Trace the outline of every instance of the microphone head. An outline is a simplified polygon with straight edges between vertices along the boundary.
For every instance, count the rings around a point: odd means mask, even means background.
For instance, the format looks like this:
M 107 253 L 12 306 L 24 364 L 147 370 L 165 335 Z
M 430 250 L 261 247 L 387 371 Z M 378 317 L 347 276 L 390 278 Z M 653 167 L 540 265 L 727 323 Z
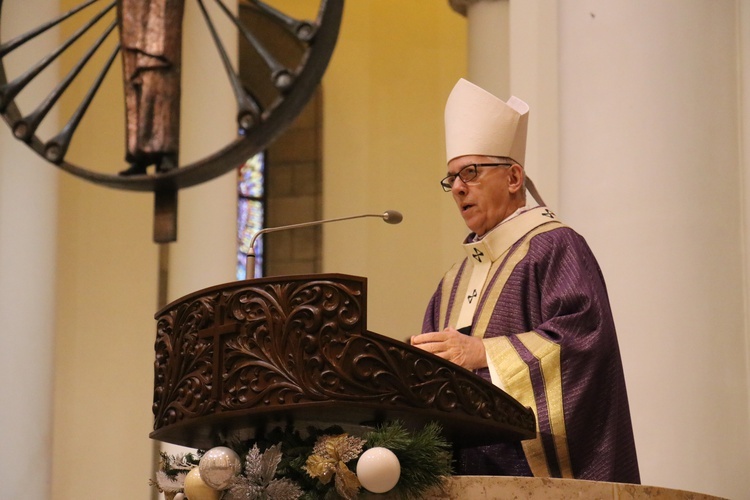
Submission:
M 388 210 L 382 215 L 383 219 L 386 223 L 393 224 L 398 224 L 403 221 L 403 216 L 400 212 L 393 210 Z

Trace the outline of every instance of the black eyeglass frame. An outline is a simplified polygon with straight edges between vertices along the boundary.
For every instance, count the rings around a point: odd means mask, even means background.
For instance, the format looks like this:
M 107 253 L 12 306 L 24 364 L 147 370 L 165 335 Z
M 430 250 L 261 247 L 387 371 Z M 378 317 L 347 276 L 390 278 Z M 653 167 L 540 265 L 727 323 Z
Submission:
M 477 178 L 479 174 L 478 167 L 485 167 L 511 166 L 515 163 L 504 163 L 474 163 L 465 165 L 455 174 L 448 175 L 440 181 L 440 185 L 445 192 L 450 192 L 456 180 L 460 178 L 462 182 L 467 183 Z M 465 175 L 461 175 L 470 167 L 474 167 L 474 174 L 467 178 Z

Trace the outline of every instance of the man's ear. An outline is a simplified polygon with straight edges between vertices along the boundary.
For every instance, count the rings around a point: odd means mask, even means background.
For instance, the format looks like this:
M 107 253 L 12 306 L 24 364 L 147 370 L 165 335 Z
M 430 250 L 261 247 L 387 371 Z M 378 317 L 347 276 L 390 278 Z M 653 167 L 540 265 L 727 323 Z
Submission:
M 509 167 L 508 174 L 509 192 L 514 194 L 518 192 L 523 189 L 524 183 L 524 174 L 523 167 L 516 163 Z

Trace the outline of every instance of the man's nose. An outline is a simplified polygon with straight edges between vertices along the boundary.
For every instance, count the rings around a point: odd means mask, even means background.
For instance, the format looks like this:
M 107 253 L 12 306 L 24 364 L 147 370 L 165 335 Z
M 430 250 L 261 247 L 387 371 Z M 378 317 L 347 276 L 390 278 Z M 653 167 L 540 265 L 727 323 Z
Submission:
M 452 193 L 455 194 L 462 194 L 466 192 L 467 186 L 465 182 L 464 182 L 458 175 L 453 182 L 451 189 Z

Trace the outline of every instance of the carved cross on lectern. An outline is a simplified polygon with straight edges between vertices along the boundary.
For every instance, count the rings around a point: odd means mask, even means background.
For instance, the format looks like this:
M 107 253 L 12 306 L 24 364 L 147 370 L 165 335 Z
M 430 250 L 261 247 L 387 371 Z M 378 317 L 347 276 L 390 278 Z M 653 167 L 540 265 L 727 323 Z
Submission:
M 221 338 L 227 334 L 236 334 L 240 331 L 237 323 L 228 323 L 230 324 L 215 325 L 207 329 L 198 332 L 199 339 L 209 339 L 212 343 L 213 360 L 212 364 L 213 368 L 212 373 L 212 397 L 218 400 L 221 393 L 221 378 L 223 371 L 221 364 L 222 355 L 221 350 L 224 343 Z

